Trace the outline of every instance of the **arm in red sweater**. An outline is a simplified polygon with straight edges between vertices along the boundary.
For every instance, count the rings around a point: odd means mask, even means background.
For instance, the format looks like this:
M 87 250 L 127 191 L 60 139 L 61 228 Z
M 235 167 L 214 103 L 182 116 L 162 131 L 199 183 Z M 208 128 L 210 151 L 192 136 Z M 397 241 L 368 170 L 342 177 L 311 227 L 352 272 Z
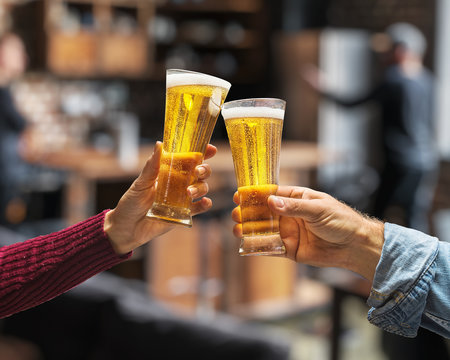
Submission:
M 76 286 L 90 277 L 115 265 L 130 257 L 131 253 L 121 256 L 115 253 L 103 229 L 105 211 L 99 214 L 79 223 L 58 232 L 28 240 L 24 242 L 0 248 L 0 317 L 5 317 L 37 305 L 49 300 Z
M 72 288 L 92 276 L 107 269 L 131 256 L 131 250 L 146 243 L 151 239 L 170 230 L 171 226 L 165 223 L 149 220 L 146 214 L 153 202 L 162 148 L 162 144 L 158 142 L 151 157 L 147 161 L 141 173 L 127 192 L 123 195 L 116 208 L 105 217 L 106 211 L 93 217 L 61 231 L 13 245 L 0 248 L 0 318 L 5 317 L 37 305 L 53 298 Z M 203 197 L 209 191 L 205 180 L 212 174 L 208 164 L 203 164 L 196 169 L 197 182 L 189 187 L 193 198 Z M 210 199 L 204 198 L 192 204 L 192 215 L 199 214 L 209 209 L 212 204 Z M 212 157 L 218 149 L 209 145 L 205 154 L 205 159 Z

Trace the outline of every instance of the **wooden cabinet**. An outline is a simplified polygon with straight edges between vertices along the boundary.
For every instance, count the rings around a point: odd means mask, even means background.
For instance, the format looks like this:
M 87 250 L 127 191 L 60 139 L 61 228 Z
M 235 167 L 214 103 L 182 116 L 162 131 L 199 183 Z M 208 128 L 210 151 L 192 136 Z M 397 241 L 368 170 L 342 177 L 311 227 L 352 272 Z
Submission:
M 84 76 L 88 77 L 99 76 L 128 76 L 135 77 L 149 74 L 152 62 L 152 43 L 147 33 L 147 26 L 154 13 L 153 1 L 145 0 L 46 0 L 44 7 L 45 34 L 47 39 L 46 64 L 50 71 L 63 76 Z
M 150 69 L 150 63 L 148 60 L 148 43 L 145 36 L 135 35 L 129 35 L 125 36 L 118 34 L 112 34 L 103 38 L 100 44 L 99 58 L 98 59 L 100 68 L 103 73 L 109 75 L 119 74 L 128 75 L 133 75 L 138 76 L 147 73 Z
M 56 0 L 42 0 L 21 6 L 19 20 L 21 27 L 27 31 L 28 48 L 32 49 L 31 65 L 37 70 L 48 70 L 58 76 L 70 78 L 103 78 L 110 77 L 136 78 L 155 81 L 164 81 L 166 68 L 183 68 L 215 75 L 233 82 L 251 84 L 260 82 L 267 73 L 270 49 L 270 19 L 266 2 L 262 0 L 201 0 Z
M 56 32 L 48 35 L 47 65 L 52 71 L 58 74 L 80 76 L 93 74 L 97 69 L 97 38 L 94 34 L 86 32 L 82 32 L 72 35 L 68 35 Z

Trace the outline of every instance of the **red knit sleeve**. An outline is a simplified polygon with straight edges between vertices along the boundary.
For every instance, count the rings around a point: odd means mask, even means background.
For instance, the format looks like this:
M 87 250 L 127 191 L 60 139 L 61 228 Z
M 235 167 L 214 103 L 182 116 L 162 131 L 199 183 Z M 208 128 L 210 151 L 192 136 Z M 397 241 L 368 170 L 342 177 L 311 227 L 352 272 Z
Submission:
M 79 284 L 94 275 L 109 268 L 130 257 L 131 253 L 121 256 L 115 253 L 103 229 L 104 217 L 107 210 L 84 221 L 57 232 L 0 248 L 0 317 L 5 317 L 40 304 L 57 296 Z

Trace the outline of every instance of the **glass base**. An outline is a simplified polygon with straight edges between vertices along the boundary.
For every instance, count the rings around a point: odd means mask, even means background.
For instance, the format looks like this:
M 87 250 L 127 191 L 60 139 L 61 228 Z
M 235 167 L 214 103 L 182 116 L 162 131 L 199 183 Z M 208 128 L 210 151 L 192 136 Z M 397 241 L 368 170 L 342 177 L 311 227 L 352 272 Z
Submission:
M 173 207 L 167 206 L 168 205 L 154 203 L 151 209 L 148 211 L 147 216 L 153 218 L 157 219 L 174 224 L 182 225 L 188 227 L 192 227 L 192 218 L 190 209 Z
M 276 255 L 286 255 L 286 249 L 284 243 L 283 243 L 279 234 L 271 234 L 269 235 L 262 235 L 244 236 L 241 240 L 239 251 L 239 256 L 250 256 L 267 255 L 271 256 Z

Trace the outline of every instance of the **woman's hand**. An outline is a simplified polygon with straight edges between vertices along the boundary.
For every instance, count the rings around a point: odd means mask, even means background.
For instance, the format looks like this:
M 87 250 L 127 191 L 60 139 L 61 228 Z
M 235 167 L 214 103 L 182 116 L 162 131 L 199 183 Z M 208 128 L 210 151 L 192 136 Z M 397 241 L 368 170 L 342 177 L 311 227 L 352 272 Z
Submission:
M 155 197 L 156 183 L 159 169 L 162 146 L 162 142 L 157 142 L 153 153 L 147 161 L 141 173 L 120 200 L 115 209 L 108 212 L 105 217 L 104 229 L 107 234 L 116 253 L 120 254 L 124 254 L 146 243 L 153 238 L 165 233 L 174 227 L 174 225 L 153 219 L 145 216 L 152 205 Z M 204 163 L 196 167 L 197 182 L 189 187 L 188 190 L 192 198 L 202 198 L 198 201 L 192 202 L 191 209 L 193 215 L 205 212 L 212 207 L 211 199 L 202 196 L 207 195 L 208 187 L 206 180 L 211 174 L 211 169 L 208 164 Z M 205 155 L 205 159 L 210 158 L 216 154 L 217 150 L 214 146 L 208 145 Z

